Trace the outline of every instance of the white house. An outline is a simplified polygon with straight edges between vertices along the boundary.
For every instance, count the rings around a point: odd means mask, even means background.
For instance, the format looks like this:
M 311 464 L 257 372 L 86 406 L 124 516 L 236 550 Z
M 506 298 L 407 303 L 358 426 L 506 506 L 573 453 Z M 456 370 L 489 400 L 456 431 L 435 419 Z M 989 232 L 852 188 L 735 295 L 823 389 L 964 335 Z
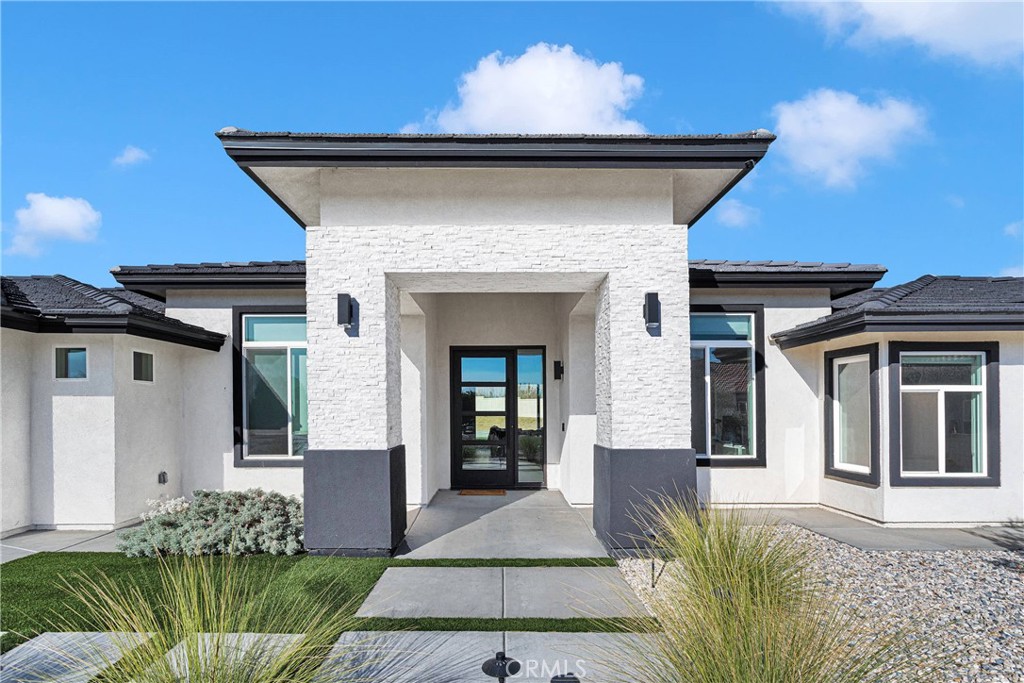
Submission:
M 885 524 L 993 524 L 1024 517 L 1024 278 L 925 277 L 897 287 L 876 288 L 886 269 L 876 265 L 688 260 L 687 233 L 765 154 L 774 137 L 763 131 L 731 136 L 454 136 L 276 134 L 226 129 L 217 134 L 229 156 L 307 232 L 305 262 L 122 266 L 112 272 L 124 289 L 99 290 L 60 276 L 2 278 L 3 532 L 33 527 L 114 527 L 133 522 L 149 497 L 184 495 L 195 489 L 262 487 L 305 496 L 307 547 L 313 551 L 374 554 L 391 552 L 404 535 L 406 504 L 427 504 L 439 488 L 557 488 L 572 505 L 594 505 L 594 531 L 610 547 L 631 543 L 633 507 L 652 495 L 697 495 L 712 503 L 824 505 Z

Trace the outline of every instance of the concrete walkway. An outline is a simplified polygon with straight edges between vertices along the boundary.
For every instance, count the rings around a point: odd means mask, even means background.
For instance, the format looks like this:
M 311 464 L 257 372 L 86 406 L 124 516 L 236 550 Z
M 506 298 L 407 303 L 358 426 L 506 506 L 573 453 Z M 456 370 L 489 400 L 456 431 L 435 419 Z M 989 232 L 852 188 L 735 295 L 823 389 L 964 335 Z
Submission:
M 360 617 L 418 618 L 431 617 L 472 618 L 590 618 L 625 617 L 644 613 L 643 606 L 624 580 L 618 568 L 614 567 L 540 567 L 518 568 L 400 567 L 387 569 L 357 612 Z
M 879 551 L 1018 550 L 1024 550 L 1024 526 L 990 526 L 971 528 L 900 528 L 876 525 L 864 520 L 820 507 L 798 508 L 780 508 L 770 508 L 768 515 L 780 521 L 791 523 L 862 550 Z
M 577 509 L 570 506 L 559 491 L 509 491 L 503 496 L 460 496 L 458 492 L 444 490 L 437 493 L 429 505 L 410 514 L 412 521 L 405 540 L 397 554 L 410 559 L 461 558 L 557 558 L 608 557 L 605 549 L 593 534 L 589 518 L 590 508 Z
M 33 530 L 7 537 L 0 542 L 0 562 L 8 562 L 40 552 L 115 552 L 118 533 L 125 529 L 111 530 L 76 531 L 46 530 Z
M 616 680 L 642 680 L 627 668 L 608 664 L 618 661 L 625 651 L 646 652 L 653 636 L 633 634 L 516 632 L 349 632 L 342 635 L 328 654 L 315 680 L 319 683 L 333 683 L 343 681 L 387 681 L 391 683 L 479 683 L 490 679 L 481 673 L 481 664 L 500 650 L 521 663 L 521 672 L 509 680 L 519 683 L 548 683 L 553 676 L 573 672 L 584 682 L 604 683 Z M 95 633 L 45 633 L 0 656 L 1 679 L 30 683 L 87 683 L 118 658 L 117 638 L 140 639 L 134 634 Z M 250 634 L 233 634 L 242 646 L 257 643 L 270 643 L 272 647 L 301 636 Z M 187 670 L 185 662 L 176 662 L 176 669 Z M 181 644 L 167 654 L 173 660 Z

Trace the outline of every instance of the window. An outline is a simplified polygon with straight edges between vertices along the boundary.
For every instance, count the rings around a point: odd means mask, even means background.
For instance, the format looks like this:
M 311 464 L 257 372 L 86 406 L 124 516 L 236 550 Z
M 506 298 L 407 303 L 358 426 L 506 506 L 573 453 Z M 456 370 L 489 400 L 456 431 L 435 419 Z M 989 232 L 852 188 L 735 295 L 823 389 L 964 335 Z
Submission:
M 957 486 L 978 479 L 983 485 L 997 482 L 998 412 L 993 404 L 997 399 L 997 345 L 976 345 L 894 344 L 890 358 L 893 387 L 893 452 L 899 455 L 893 467 L 894 485 L 934 484 L 952 480 Z
M 55 379 L 62 380 L 87 380 L 87 349 L 83 347 L 56 347 L 55 352 Z
M 904 475 L 927 474 L 941 475 L 954 474 L 985 475 L 983 402 L 984 401 L 983 354 L 936 354 L 911 352 L 901 354 L 902 471 Z
M 691 317 L 691 388 L 692 404 L 691 429 L 692 445 L 700 458 L 721 463 L 733 462 L 739 465 L 763 465 L 763 448 L 760 444 L 763 427 L 761 380 L 762 351 L 759 347 L 760 311 L 736 310 L 732 307 L 695 307 Z
M 154 380 L 154 356 L 150 353 L 138 351 L 133 351 L 133 380 L 141 382 L 152 383 Z
M 880 480 L 879 461 L 878 381 L 877 377 L 878 353 L 876 344 L 827 352 L 825 356 L 826 378 L 825 419 L 825 473 L 828 477 L 877 486 Z
M 241 315 L 242 341 L 241 345 L 242 423 L 244 457 L 278 457 L 301 456 L 306 452 L 308 437 L 306 319 L 304 315 L 277 314 L 273 315 Z

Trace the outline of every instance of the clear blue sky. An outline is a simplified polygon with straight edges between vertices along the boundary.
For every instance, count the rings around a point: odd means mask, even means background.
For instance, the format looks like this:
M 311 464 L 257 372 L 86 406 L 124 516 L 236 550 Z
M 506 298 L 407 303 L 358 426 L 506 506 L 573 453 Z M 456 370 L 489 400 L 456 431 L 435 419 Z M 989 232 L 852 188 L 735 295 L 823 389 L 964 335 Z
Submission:
M 497 50 L 508 81 L 497 80 L 499 93 L 524 79 L 532 84 L 530 67 L 620 64 L 622 69 L 583 94 L 584 101 L 561 108 L 583 121 L 624 86 L 627 100 L 611 104 L 612 125 L 639 126 L 651 133 L 713 133 L 768 128 L 785 135 L 723 210 L 708 215 L 691 230 L 691 257 L 879 262 L 890 267 L 889 285 L 925 274 L 1017 274 L 1024 263 L 1024 94 L 1017 24 L 1000 17 L 953 17 L 930 34 L 879 37 L 887 26 L 905 27 L 900 18 L 797 12 L 766 3 L 596 4 L 305 4 L 9 3 L 2 4 L 2 213 L 5 274 L 61 273 L 99 285 L 113 284 L 107 271 L 116 264 L 293 259 L 304 255 L 304 233 L 225 156 L 213 132 L 226 125 L 270 131 L 394 132 L 412 124 L 423 130 L 485 128 L 497 119 L 478 112 L 490 92 L 482 79 L 459 96 L 460 78 Z M 966 20 L 1004 33 L 975 45 L 956 43 Z M 536 62 L 516 59 L 537 43 L 573 47 L 574 53 L 541 54 Z M 510 114 L 531 121 L 543 115 L 544 102 Z

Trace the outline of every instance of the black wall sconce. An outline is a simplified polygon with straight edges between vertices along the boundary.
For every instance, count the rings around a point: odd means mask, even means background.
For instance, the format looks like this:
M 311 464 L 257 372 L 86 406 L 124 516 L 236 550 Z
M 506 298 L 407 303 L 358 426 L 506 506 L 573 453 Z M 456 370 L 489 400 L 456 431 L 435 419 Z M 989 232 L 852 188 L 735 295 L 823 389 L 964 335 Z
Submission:
M 554 380 L 562 380 L 564 375 L 564 367 L 563 362 L 559 360 L 554 360 Z
M 162 471 L 158 473 L 157 482 L 161 485 L 166 485 L 168 482 L 168 475 L 166 471 Z
M 644 299 L 643 313 L 646 326 L 649 330 L 658 329 L 661 325 L 661 307 L 657 292 L 647 292 Z
M 353 312 L 353 301 L 351 295 L 343 293 L 337 295 L 338 301 L 338 324 L 343 328 L 348 329 L 352 326 L 354 317 Z

